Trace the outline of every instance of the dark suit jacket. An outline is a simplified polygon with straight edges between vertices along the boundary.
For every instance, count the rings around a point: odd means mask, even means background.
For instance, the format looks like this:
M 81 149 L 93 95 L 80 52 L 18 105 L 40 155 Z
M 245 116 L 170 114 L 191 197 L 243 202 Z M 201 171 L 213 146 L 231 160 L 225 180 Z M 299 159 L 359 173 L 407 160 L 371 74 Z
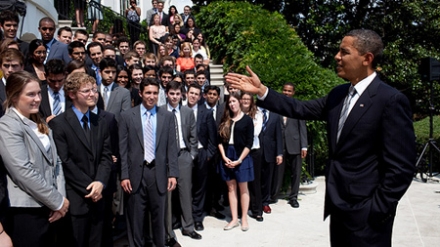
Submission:
M 280 116 L 273 112 L 268 112 L 269 117 L 266 126 L 265 130 L 262 129 L 259 135 L 260 146 L 260 150 L 261 150 L 266 162 L 272 163 L 276 162 L 276 157 L 283 154 L 283 149 L 282 134 Z
M 45 119 L 53 114 L 52 113 L 52 112 L 49 100 L 48 86 L 47 85 L 43 85 L 41 88 L 41 101 L 40 105 L 39 110 L 40 113 L 44 120 Z M 70 108 L 71 108 L 72 104 L 72 101 L 68 99 L 68 97 L 69 96 L 65 95 L 65 109 Z
M 215 122 L 213 116 L 212 112 L 203 106 L 199 105 L 197 108 L 197 134 L 199 142 L 203 145 L 204 149 L 206 149 L 208 154 L 208 158 L 210 158 L 216 153 L 217 149 L 217 130 Z
M 19 45 L 19 48 L 22 53 L 24 56 L 26 58 L 28 54 L 29 48 L 29 43 L 28 43 L 17 38 L 17 40 L 16 40 Z
M 60 59 L 64 61 L 66 65 L 71 61 L 71 57 L 69 56 L 67 44 L 60 42 L 55 39 L 55 40 L 52 45 L 48 56 L 46 60 L 47 61 L 51 60 L 52 59 Z
M 59 156 L 62 162 L 66 181 L 66 188 L 67 196 L 70 201 L 70 211 L 72 215 L 81 215 L 85 214 L 92 208 L 98 208 L 103 207 L 103 199 L 94 204 L 91 199 L 83 198 L 90 192 L 86 190 L 88 185 L 94 181 L 101 181 L 105 187 L 108 182 L 110 174 L 112 162 L 111 157 L 111 147 L 109 129 L 106 121 L 94 113 L 90 113 L 90 131 L 92 132 L 91 145 L 88 141 L 81 125 L 72 109 L 68 108 L 66 111 L 50 121 L 49 126 L 53 129 L 55 142 L 57 146 Z
M 138 190 L 140 186 L 143 172 L 141 171 L 146 167 L 143 165 L 144 159 L 144 150 L 142 122 L 140 112 L 140 105 L 139 105 L 121 114 L 121 120 L 119 123 L 119 145 L 121 160 L 121 180 L 129 179 L 134 193 Z M 178 177 L 179 173 L 177 161 L 178 155 L 176 137 L 176 120 L 174 114 L 167 111 L 166 106 L 157 108 L 156 150 L 155 157 L 156 179 L 159 193 L 165 193 L 167 190 L 168 177 Z
M 307 128 L 304 120 L 300 120 L 291 118 L 286 118 L 286 123 L 284 126 L 283 120 L 283 116 L 279 116 L 282 124 L 282 132 L 284 143 L 284 147 L 288 154 L 297 155 L 301 153 L 302 148 L 307 148 L 308 143 L 307 138 Z
M 258 105 L 277 112 L 282 115 L 293 118 L 327 121 L 327 129 L 329 145 L 329 158 L 326 168 L 326 186 L 325 217 L 331 214 L 338 214 L 345 218 L 346 226 L 354 230 L 359 230 L 368 223 L 372 226 L 379 227 L 393 219 L 398 202 L 409 186 L 413 176 L 415 160 L 415 140 L 410 105 L 408 100 L 405 96 L 376 77 L 366 89 L 355 104 L 346 120 L 337 143 L 336 139 L 339 119 L 345 97 L 348 93 L 349 84 L 340 85 L 332 90 L 326 97 L 315 100 L 302 102 L 291 98 L 286 97 L 271 90 L 264 101 L 258 101 Z
M 6 97 L 5 86 L 2 80 L 2 78 L 0 78 L 0 117 L 2 117 L 3 116 L 5 111 L 3 105 L 6 100 Z

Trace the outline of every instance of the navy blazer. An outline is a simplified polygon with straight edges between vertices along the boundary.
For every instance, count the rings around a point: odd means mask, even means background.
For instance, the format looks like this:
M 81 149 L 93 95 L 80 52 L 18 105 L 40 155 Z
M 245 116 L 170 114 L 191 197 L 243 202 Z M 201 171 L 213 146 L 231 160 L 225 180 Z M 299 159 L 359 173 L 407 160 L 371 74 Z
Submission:
M 259 135 L 260 149 L 265 160 L 267 162 L 273 163 L 276 162 L 276 157 L 283 154 L 283 143 L 280 116 L 274 112 L 268 112 L 265 114 L 269 114 L 269 117 L 266 126 L 265 130 L 262 129 Z
M 216 153 L 217 149 L 217 130 L 214 118 L 211 110 L 209 110 L 204 106 L 198 104 L 197 111 L 197 135 L 199 141 L 207 151 L 207 157 L 210 158 Z
M 292 118 L 327 121 L 327 132 L 329 143 L 329 158 L 326 168 L 326 184 L 325 217 L 333 213 L 344 213 L 345 225 L 352 230 L 358 230 L 368 224 L 379 227 L 393 219 L 398 202 L 411 183 L 415 166 L 416 155 L 415 150 L 415 138 L 410 105 L 408 100 L 405 96 L 376 77 L 366 89 L 354 105 L 345 122 L 338 143 L 336 140 L 339 118 L 350 83 L 335 87 L 326 97 L 314 100 L 302 102 L 277 93 L 271 90 L 264 101 L 258 101 L 257 104 L 285 116 Z

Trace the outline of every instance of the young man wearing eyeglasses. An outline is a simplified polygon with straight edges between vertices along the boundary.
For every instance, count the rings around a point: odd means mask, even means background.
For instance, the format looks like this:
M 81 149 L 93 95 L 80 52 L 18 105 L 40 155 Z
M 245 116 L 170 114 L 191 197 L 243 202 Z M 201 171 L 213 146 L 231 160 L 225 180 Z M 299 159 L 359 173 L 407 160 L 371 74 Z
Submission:
M 97 91 L 95 78 L 80 72 L 75 72 L 68 76 L 64 85 L 64 93 L 72 100 L 72 107 L 67 108 L 65 112 L 52 119 L 49 123 L 52 130 L 58 153 L 61 160 L 65 176 L 67 197 L 71 203 L 70 209 L 73 239 L 73 246 L 101 246 L 104 216 L 104 202 L 102 192 L 104 188 L 108 186 L 112 163 L 110 135 L 108 126 L 106 121 L 90 111 L 89 107 L 94 106 Z

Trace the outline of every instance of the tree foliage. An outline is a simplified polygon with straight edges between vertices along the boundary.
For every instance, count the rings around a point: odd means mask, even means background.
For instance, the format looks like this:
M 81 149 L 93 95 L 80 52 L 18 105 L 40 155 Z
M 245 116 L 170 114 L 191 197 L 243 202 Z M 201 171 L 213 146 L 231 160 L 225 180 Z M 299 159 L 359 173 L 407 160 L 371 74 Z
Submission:
M 335 67 L 334 56 L 338 49 L 339 43 L 344 34 L 353 29 L 364 28 L 375 30 L 382 36 L 385 45 L 384 58 L 380 66 L 380 75 L 383 80 L 402 91 L 410 98 L 416 118 L 422 118 L 428 114 L 428 83 L 421 80 L 419 69 L 421 58 L 428 57 L 433 57 L 440 60 L 440 47 L 438 43 L 440 35 L 440 2 L 436 0 L 307 0 L 273 0 L 269 1 L 257 0 L 241 0 L 259 5 L 268 10 L 282 13 L 289 24 L 293 26 L 306 47 L 314 54 L 314 59 L 324 67 L 331 68 Z M 440 109 L 440 102 L 437 98 L 434 102 L 436 109 Z M 213 1 L 192 1 L 197 4 L 209 3 Z M 440 86 L 436 84 L 435 89 L 437 95 Z

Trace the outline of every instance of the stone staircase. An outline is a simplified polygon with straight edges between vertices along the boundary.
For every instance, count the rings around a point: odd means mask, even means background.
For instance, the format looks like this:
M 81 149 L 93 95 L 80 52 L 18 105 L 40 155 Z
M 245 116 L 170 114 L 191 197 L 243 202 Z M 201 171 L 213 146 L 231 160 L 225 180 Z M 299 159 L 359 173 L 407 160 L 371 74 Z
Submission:
M 221 102 L 223 101 L 225 93 L 226 94 L 228 94 L 227 91 L 224 86 L 224 78 L 223 65 L 221 64 L 214 64 L 213 65 L 212 60 L 209 65 L 210 70 L 210 74 L 211 82 L 210 80 L 211 85 L 214 85 L 219 87 L 221 92 L 220 95 Z

